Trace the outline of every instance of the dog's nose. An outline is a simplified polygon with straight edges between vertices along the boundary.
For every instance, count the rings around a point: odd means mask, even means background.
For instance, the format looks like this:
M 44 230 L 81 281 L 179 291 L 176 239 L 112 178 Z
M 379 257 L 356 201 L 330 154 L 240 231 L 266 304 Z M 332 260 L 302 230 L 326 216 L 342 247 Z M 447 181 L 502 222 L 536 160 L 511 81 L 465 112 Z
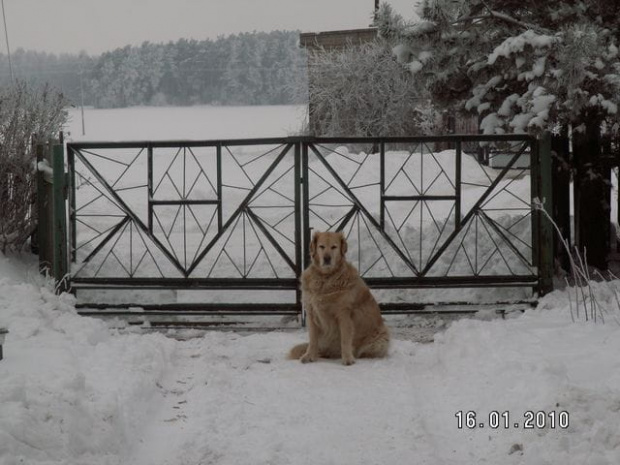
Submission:
M 327 255 L 326 254 L 323 258 L 324 264 L 329 265 L 331 262 L 331 256 Z

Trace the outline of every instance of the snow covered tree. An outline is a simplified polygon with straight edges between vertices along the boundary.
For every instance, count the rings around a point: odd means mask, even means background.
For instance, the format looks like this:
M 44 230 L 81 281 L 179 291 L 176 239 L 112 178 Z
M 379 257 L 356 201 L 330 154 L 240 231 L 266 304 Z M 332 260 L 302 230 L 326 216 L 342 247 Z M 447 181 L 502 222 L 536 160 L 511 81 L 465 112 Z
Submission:
M 601 0 L 558 0 L 542 3 L 536 0 L 423 0 L 418 11 L 421 21 L 409 23 L 382 4 L 376 21 L 381 35 L 394 45 L 394 51 L 413 74 L 426 83 L 436 103 L 480 115 L 482 132 L 489 134 L 540 132 L 568 128 L 572 130 L 574 156 L 572 161 L 576 190 L 577 246 L 587 249 L 588 264 L 605 269 L 609 240 L 609 167 L 604 164 L 601 142 L 603 131 L 618 131 L 620 96 L 620 3 Z

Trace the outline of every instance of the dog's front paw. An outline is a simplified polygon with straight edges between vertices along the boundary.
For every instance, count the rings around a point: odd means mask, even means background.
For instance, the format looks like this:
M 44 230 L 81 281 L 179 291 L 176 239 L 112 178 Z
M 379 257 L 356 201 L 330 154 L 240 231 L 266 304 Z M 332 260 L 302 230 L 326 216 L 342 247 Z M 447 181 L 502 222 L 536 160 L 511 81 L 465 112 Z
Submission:
M 303 363 L 309 363 L 314 362 L 316 361 L 318 357 L 315 355 L 308 352 L 305 353 L 305 354 L 301 356 L 300 361 Z
M 349 366 L 354 364 L 355 363 L 355 359 L 351 356 L 352 357 L 343 357 L 342 360 L 342 364 L 346 366 Z

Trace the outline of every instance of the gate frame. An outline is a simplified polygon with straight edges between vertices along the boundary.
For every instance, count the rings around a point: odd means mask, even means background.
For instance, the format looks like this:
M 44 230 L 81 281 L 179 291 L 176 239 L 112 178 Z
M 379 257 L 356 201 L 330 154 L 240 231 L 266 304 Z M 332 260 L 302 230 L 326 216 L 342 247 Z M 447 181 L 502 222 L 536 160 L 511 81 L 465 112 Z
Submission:
M 100 148 L 123 148 L 147 145 L 151 151 L 152 147 L 211 146 L 221 147 L 227 145 L 288 144 L 294 152 L 295 204 L 303 206 L 295 215 L 295 237 L 296 279 L 279 279 L 277 284 L 270 280 L 250 278 L 212 280 L 205 282 L 169 278 L 166 286 L 150 279 L 133 279 L 131 287 L 113 279 L 98 285 L 79 278 L 73 280 L 70 275 L 67 229 L 66 201 L 69 188 L 69 221 L 75 210 L 74 188 L 75 178 L 72 157 L 68 157 L 69 173 L 64 173 L 64 151 L 62 145 L 55 145 L 52 151 L 53 170 L 52 193 L 44 188 L 43 173 L 39 173 L 39 204 L 54 205 L 52 211 L 40 209 L 40 225 L 53 224 L 55 233 L 51 244 L 45 240 L 40 245 L 48 250 L 42 256 L 53 263 L 50 272 L 59 284 L 57 292 L 69 289 L 74 293 L 81 288 L 95 289 L 134 288 L 138 287 L 154 289 L 273 289 L 296 291 L 296 303 L 286 304 L 167 304 L 138 305 L 151 315 L 267 315 L 288 314 L 303 315 L 298 278 L 309 263 L 309 250 L 310 236 L 308 203 L 309 193 L 308 153 L 316 144 L 353 143 L 376 144 L 385 157 L 385 143 L 441 142 L 454 143 L 459 157 L 461 144 L 470 141 L 529 141 L 532 147 L 530 163 L 531 189 L 531 201 L 542 199 L 542 207 L 551 217 L 552 189 L 550 136 L 546 134 L 539 139 L 526 135 L 487 136 L 483 135 L 462 135 L 385 138 L 331 138 L 303 137 L 202 141 L 123 142 L 107 142 L 67 143 L 67 152 L 83 147 Z M 520 285 L 534 288 L 540 297 L 552 290 L 553 261 L 553 226 L 542 211 L 532 208 L 532 263 L 537 266 L 538 276 L 536 282 L 525 282 Z M 376 288 L 398 288 L 473 287 L 471 280 L 431 278 L 423 280 L 412 278 L 367 278 L 368 286 Z M 132 304 L 113 305 L 101 303 L 76 304 L 80 308 L 93 310 L 79 312 L 83 314 L 103 314 L 100 310 L 107 309 L 106 314 L 127 315 Z M 386 313 L 399 313 L 426 312 L 426 305 L 409 303 L 405 304 L 380 304 Z M 478 276 L 478 286 L 515 286 L 514 280 L 509 283 L 497 278 L 486 277 L 481 281 Z M 70 225 L 71 237 L 74 241 L 74 227 Z
M 531 185 L 531 203 L 537 200 L 548 216 L 539 208 L 534 208 L 532 212 L 532 261 L 538 270 L 538 278 L 535 283 L 524 276 L 522 282 L 514 279 L 504 279 L 492 276 L 466 277 L 392 278 L 364 278 L 370 287 L 385 289 L 394 288 L 432 288 L 479 287 L 483 286 L 498 287 L 524 286 L 535 287 L 539 297 L 553 291 L 553 226 L 548 218 L 552 218 L 552 181 L 551 158 L 551 135 L 545 132 L 540 138 L 525 134 L 489 135 L 459 135 L 400 137 L 312 137 L 304 139 L 303 172 L 303 180 L 308 178 L 308 149 L 320 144 L 373 144 L 380 148 L 381 170 L 384 171 L 385 151 L 385 143 L 443 143 L 454 144 L 456 152 L 456 181 L 460 186 L 460 177 L 462 150 L 462 143 L 471 142 L 486 142 L 517 141 L 529 142 L 531 149 L 530 167 Z M 305 226 L 304 233 L 304 269 L 310 264 L 309 249 L 311 230 Z M 455 213 L 457 225 L 453 234 L 455 238 L 461 226 L 457 223 L 466 223 L 470 214 L 460 219 L 460 193 L 454 196 L 458 214 Z M 517 153 L 494 181 L 493 186 L 497 185 L 522 153 Z M 381 224 L 373 225 L 384 229 L 384 188 L 381 184 Z M 308 184 L 304 182 L 304 199 L 309 199 Z M 304 225 L 310 225 L 309 217 L 305 212 Z M 304 210 L 308 209 L 308 202 L 304 200 Z M 480 198 L 476 203 L 481 204 L 484 199 Z M 486 193 L 490 192 L 492 187 L 488 186 Z M 445 245 L 449 245 L 450 241 L 446 240 Z M 346 191 L 350 189 L 341 185 Z M 383 172 L 380 177 L 383 183 Z M 369 220 L 371 215 L 365 215 Z

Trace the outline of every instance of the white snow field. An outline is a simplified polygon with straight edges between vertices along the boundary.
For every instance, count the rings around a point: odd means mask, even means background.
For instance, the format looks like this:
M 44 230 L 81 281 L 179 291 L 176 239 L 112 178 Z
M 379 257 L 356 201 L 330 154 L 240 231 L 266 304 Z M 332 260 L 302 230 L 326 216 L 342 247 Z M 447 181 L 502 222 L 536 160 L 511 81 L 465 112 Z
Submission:
M 80 107 L 69 108 L 68 140 L 77 141 L 131 141 L 154 140 L 199 140 L 252 138 L 296 135 L 300 132 L 308 107 L 296 105 L 266 106 L 214 106 L 203 105 L 190 107 L 136 107 L 116 109 L 102 109 L 84 108 L 84 134 L 82 129 L 82 113 Z
M 396 327 L 389 357 L 382 360 L 360 360 L 350 368 L 326 359 L 307 365 L 285 359 L 289 347 L 307 338 L 304 329 L 264 332 L 186 332 L 164 334 L 76 315 L 73 296 L 54 294 L 51 282 L 38 275 L 35 257 L 24 255 L 0 256 L 0 327 L 8 328 L 0 370 L 0 465 L 68 465 L 359 464 L 620 464 L 620 314 L 616 297 L 620 291 L 620 282 L 592 283 L 606 320 L 588 321 L 568 304 L 575 296 L 574 290 L 554 292 L 541 300 L 537 308 L 508 315 L 507 319 L 463 319 L 444 325 L 439 318 L 428 323 L 439 327 L 432 343 L 414 342 Z M 134 117 L 144 109 L 105 111 L 121 128 L 120 115 L 129 115 L 143 140 L 156 137 Z M 103 140 L 123 140 L 105 127 L 92 129 Z M 281 122 L 291 122 L 289 116 L 272 122 L 274 132 L 255 135 L 282 136 Z M 423 325 L 429 321 L 422 317 L 402 317 L 398 324 Z M 180 138 L 191 137 L 178 128 L 170 130 Z M 174 124 L 185 124 L 179 108 Z M 216 133 L 191 138 L 227 137 Z

